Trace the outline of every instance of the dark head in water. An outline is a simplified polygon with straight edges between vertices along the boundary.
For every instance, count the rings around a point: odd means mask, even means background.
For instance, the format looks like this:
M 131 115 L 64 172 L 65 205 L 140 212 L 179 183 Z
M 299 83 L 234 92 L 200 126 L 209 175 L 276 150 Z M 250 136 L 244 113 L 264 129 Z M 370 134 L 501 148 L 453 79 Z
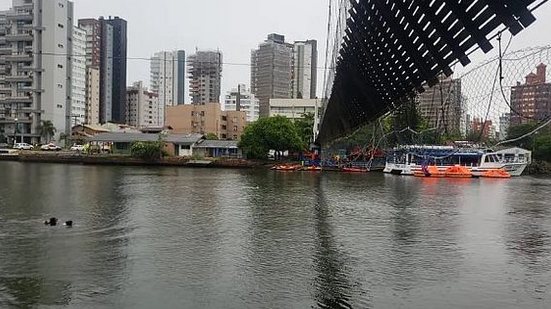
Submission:
M 65 222 L 65 226 L 70 227 L 74 226 L 73 225 L 73 221 L 70 220 Z
M 45 221 L 44 224 L 47 225 L 52 226 L 56 226 L 58 221 L 58 219 L 54 217 L 50 218 L 50 219 Z

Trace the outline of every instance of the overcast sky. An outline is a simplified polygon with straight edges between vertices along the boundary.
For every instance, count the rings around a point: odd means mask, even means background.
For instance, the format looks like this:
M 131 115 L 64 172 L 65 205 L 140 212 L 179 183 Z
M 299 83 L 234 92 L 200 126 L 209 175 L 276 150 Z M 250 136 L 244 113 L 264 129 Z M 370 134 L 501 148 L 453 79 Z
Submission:
M 224 62 L 243 65 L 224 65 L 222 93 L 240 83 L 250 84 L 250 51 L 263 41 L 268 33 L 277 32 L 285 35 L 288 41 L 311 39 L 317 39 L 319 44 L 319 66 L 323 66 L 327 20 L 327 12 L 328 0 L 75 0 L 75 18 L 107 16 L 120 16 L 128 21 L 128 57 L 151 57 L 154 52 L 162 50 L 184 49 L 188 55 L 197 49 L 220 49 L 224 55 Z M 536 23 L 513 40 L 511 50 L 532 46 L 547 45 L 551 43 L 551 4 L 546 4 L 535 13 L 538 18 Z M 128 83 L 138 80 L 142 80 L 149 84 L 149 62 L 142 60 L 128 60 Z M 11 0 L 0 0 L 0 9 L 5 9 L 11 6 Z M 487 56 L 478 53 L 472 58 L 475 62 L 484 60 Z M 323 71 L 318 71 L 319 86 L 317 92 L 321 94 L 321 84 L 323 77 Z

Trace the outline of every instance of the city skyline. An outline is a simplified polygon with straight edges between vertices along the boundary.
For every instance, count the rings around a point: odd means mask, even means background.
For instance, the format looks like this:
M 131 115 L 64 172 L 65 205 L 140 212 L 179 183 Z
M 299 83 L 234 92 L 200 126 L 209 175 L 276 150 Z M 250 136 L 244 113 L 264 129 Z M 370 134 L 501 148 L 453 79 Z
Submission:
M 318 40 L 318 82 L 317 93 L 320 98 L 323 90 L 323 69 L 325 58 L 327 22 L 327 3 L 314 0 L 293 1 L 283 0 L 272 4 L 249 0 L 197 2 L 173 0 L 141 1 L 77 0 L 74 6 L 74 15 L 75 21 L 81 18 L 105 16 L 119 16 L 128 21 L 128 57 L 142 59 L 129 59 L 128 64 L 127 86 L 131 86 L 134 81 L 143 81 L 145 85 L 150 85 L 150 70 L 149 60 L 155 52 L 163 50 L 184 50 L 191 55 L 197 48 L 203 50 L 214 50 L 219 49 L 225 54 L 222 81 L 222 93 L 229 91 L 240 83 L 250 85 L 250 52 L 270 33 L 280 33 L 285 35 L 288 41 L 296 41 L 312 39 Z M 551 24 L 551 6 L 543 6 L 534 13 L 539 22 L 524 31 L 522 36 L 514 39 L 509 50 L 514 50 L 529 46 L 548 45 L 546 37 L 541 35 Z M 478 51 L 473 54 L 473 64 L 496 55 L 497 49 L 487 54 Z M 213 22 L 200 27 L 195 26 L 205 18 L 196 12 L 206 10 L 211 13 Z M 251 18 L 227 22 L 227 16 L 235 16 L 244 12 Z M 11 0 L 0 0 L 0 10 L 8 9 L 11 5 Z M 164 15 L 162 23 L 152 17 L 157 13 Z M 168 28 L 182 30 L 176 31 L 162 31 Z M 456 73 L 463 72 L 464 68 L 458 67 Z M 285 22 L 281 22 L 281 15 L 286 15 Z M 188 93 L 186 93 L 187 104 L 191 101 Z
M 318 40 L 318 79 L 317 94 L 320 98 L 322 93 L 327 30 L 327 19 L 328 5 L 327 1 L 312 0 L 267 2 L 255 0 L 216 1 L 162 0 L 154 2 L 149 1 L 109 0 L 78 0 L 75 4 L 75 16 L 120 16 L 129 22 L 129 56 L 150 58 L 156 51 L 183 49 L 188 54 L 194 53 L 196 49 L 203 50 L 220 50 L 224 55 L 224 59 L 221 94 L 225 93 L 241 83 L 250 86 L 250 51 L 258 47 L 259 43 L 263 41 L 269 33 L 278 33 L 284 35 L 289 42 L 313 39 Z M 516 50 L 527 46 L 548 45 L 548 40 L 542 35 L 551 25 L 551 6 L 544 6 L 535 12 L 538 22 L 527 29 L 517 38 L 513 39 L 510 50 Z M 141 60 L 129 60 L 128 83 L 139 80 L 149 81 L 149 62 Z M 473 65 L 497 54 L 497 48 L 487 54 L 477 51 L 472 55 Z M 242 20 L 227 18 L 231 16 L 239 16 L 243 14 L 248 16 Z M 204 22 L 205 14 L 197 13 L 209 11 L 209 23 Z M 163 16 L 162 23 L 151 16 Z M 187 104 L 191 102 L 190 95 L 186 93 Z M 167 29 L 178 29 L 174 31 L 164 31 Z M 460 66 L 456 72 L 463 71 Z

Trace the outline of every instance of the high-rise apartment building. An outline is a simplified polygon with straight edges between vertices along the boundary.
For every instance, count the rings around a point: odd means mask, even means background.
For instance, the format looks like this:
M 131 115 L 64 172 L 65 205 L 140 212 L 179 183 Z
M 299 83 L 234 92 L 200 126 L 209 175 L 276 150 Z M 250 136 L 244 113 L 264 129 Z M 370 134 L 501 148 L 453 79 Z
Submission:
M 274 34 L 269 34 L 267 40 L 259 45 L 258 49 L 251 51 L 251 91 L 259 99 L 260 105 L 260 117 L 269 116 L 269 102 L 271 98 L 292 98 L 292 81 L 293 51 L 293 45 L 286 43 L 284 35 Z
M 158 94 L 159 98 L 159 103 L 165 106 L 173 106 L 185 103 L 185 51 L 181 50 L 176 51 L 162 51 L 154 54 L 151 60 L 151 65 L 150 69 L 151 77 L 151 91 Z
M 51 121 L 56 129 L 56 137 L 70 132 L 71 102 L 71 61 L 68 55 L 72 55 L 73 17 L 73 3 L 66 0 L 49 1 L 31 0 L 13 0 L 11 9 L 0 13 L 0 134 L 12 141 L 17 137 L 18 141 L 37 143 L 41 138 L 38 129 L 42 121 Z
M 72 72 L 71 77 L 71 84 L 72 88 L 71 95 L 71 126 L 82 124 L 84 124 L 86 119 L 86 55 L 86 31 L 77 27 L 73 27 L 73 31 L 72 42 L 73 50 L 71 58 L 71 68 Z
M 88 124 L 95 125 L 100 124 L 100 74 L 99 67 L 88 66 L 86 70 L 86 116 L 85 123 Z
M 494 125 L 493 124 L 492 120 L 485 120 L 478 118 L 475 117 L 471 123 L 470 126 L 470 134 L 474 134 L 481 137 L 482 140 L 486 140 L 496 138 L 496 129 Z
M 220 103 L 221 87 L 222 59 L 222 53 L 219 51 L 197 51 L 196 53 L 188 57 L 188 67 L 190 90 L 190 95 L 192 99 L 192 104 L 199 105 L 203 105 L 209 103 Z
M 164 127 L 164 106 L 160 104 L 157 94 L 149 91 L 144 87 L 142 81 L 133 83 L 133 86 L 127 89 L 127 106 L 125 118 L 126 118 L 129 125 L 141 128 L 156 127 Z
M 224 102 L 225 102 L 225 111 L 244 111 L 246 114 L 246 118 L 248 123 L 258 120 L 259 116 L 259 100 L 250 91 L 244 84 L 240 84 L 237 88 L 232 89 L 231 91 L 226 94 Z
M 293 69 L 292 86 L 292 97 L 298 99 L 314 99 L 318 96 L 316 95 L 317 85 L 317 56 L 318 58 L 317 49 L 317 40 L 308 40 L 306 41 L 296 41 L 293 46 L 293 64 L 292 71 Z
M 99 122 L 104 123 L 111 122 L 122 123 L 126 123 L 126 88 L 127 54 L 127 21 L 118 17 L 110 17 L 107 19 L 100 17 L 99 19 L 89 18 L 79 20 L 79 27 L 85 30 L 87 34 L 86 39 L 86 64 L 89 70 L 93 70 L 86 76 L 93 77 L 96 69 L 99 73 L 99 84 L 95 84 L 92 80 L 87 82 L 87 89 L 95 93 L 98 86 L 99 90 Z M 95 108 L 86 108 L 91 112 Z M 92 114 L 89 118 L 96 118 Z M 86 96 L 93 97 L 93 94 Z
M 112 65 L 106 64 L 107 70 L 100 70 L 102 67 L 102 54 L 107 52 L 106 46 L 102 46 L 102 27 L 100 21 L 96 19 L 79 19 L 78 26 L 86 32 L 86 47 L 85 51 L 86 59 L 86 112 L 85 123 L 90 124 L 100 124 L 100 119 L 106 119 L 105 111 L 100 118 L 100 109 L 102 112 L 106 109 L 100 107 L 100 105 L 107 106 L 111 106 L 111 91 L 101 93 L 102 80 L 106 81 L 107 79 L 102 79 L 101 72 L 111 72 L 108 76 L 112 75 Z M 110 79 L 107 85 L 110 86 Z
M 126 98 L 127 66 L 127 23 L 124 19 L 117 17 L 106 19 L 99 17 L 103 28 L 108 28 L 107 25 L 111 26 L 112 32 L 112 40 L 110 40 L 110 33 L 106 33 L 104 39 L 111 41 L 105 44 L 112 43 L 112 55 L 111 59 L 112 63 L 112 96 L 111 117 L 110 121 L 117 123 L 126 123 L 126 106 L 127 102 Z M 107 57 L 102 59 L 108 60 Z
M 510 125 L 511 118 L 511 114 L 509 113 L 505 113 L 500 116 L 499 121 L 499 140 L 504 140 L 508 138 L 508 133 Z
M 462 102 L 461 87 L 461 80 L 448 77 L 441 76 L 438 84 L 430 88 L 427 87 L 423 93 L 419 94 L 418 99 L 418 109 L 420 114 L 427 122 L 429 128 L 438 128 L 441 132 L 456 133 L 461 133 L 461 127 Z
M 99 67 L 101 62 L 102 41 L 101 43 L 102 34 L 101 23 L 96 19 L 80 19 L 78 22 L 78 27 L 86 31 L 86 65 L 89 66 Z
M 546 83 L 546 67 L 543 63 L 537 66 L 537 71 L 526 76 L 525 84 L 516 83 L 518 85 L 511 88 L 511 125 L 517 125 L 537 121 L 545 120 L 551 117 L 551 83 Z

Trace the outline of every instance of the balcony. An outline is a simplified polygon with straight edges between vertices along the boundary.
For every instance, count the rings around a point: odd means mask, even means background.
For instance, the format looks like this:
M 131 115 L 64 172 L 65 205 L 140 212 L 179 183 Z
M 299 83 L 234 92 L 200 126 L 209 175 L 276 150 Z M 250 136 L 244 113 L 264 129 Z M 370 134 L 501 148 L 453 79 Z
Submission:
M 0 93 L 11 93 L 12 89 L 12 88 L 7 87 L 0 85 Z
M 18 29 L 27 30 L 32 30 L 33 28 L 33 26 L 32 21 L 31 23 L 21 24 L 17 25 Z
M 31 54 L 13 54 L 11 55 L 6 55 L 5 57 L 6 61 L 17 62 L 23 62 L 27 61 L 29 62 L 33 60 L 33 55 Z
M 40 93 L 44 92 L 44 89 L 39 89 L 32 86 L 27 86 L 29 87 L 21 87 L 17 89 L 20 91 L 31 91 L 36 93 Z
M 10 47 L 0 47 L 0 55 L 10 55 L 12 52 L 12 48 Z
M 0 98 L 0 102 L 5 103 L 32 103 L 33 100 L 31 96 L 17 96 L 13 97 L 8 97 Z
M 33 121 L 33 120 L 29 118 L 25 118 L 21 119 L 19 117 L 16 123 L 15 118 L 9 117 L 5 117 L 7 118 L 0 118 L 0 124 L 6 124 L 25 123 L 32 123 Z M 17 136 L 21 136 L 19 132 Z
M 11 82 L 32 82 L 33 80 L 33 76 L 29 75 L 10 75 L 12 76 L 7 76 L 5 77 L 6 81 Z
M 33 13 L 30 11 L 25 11 L 21 12 L 11 12 L 5 15 L 7 20 L 18 21 L 32 21 L 33 19 Z
M 21 33 L 19 34 L 9 34 L 5 36 L 5 40 L 9 42 L 31 41 L 33 41 L 33 35 L 30 33 Z
M 20 72 L 44 72 L 44 69 L 33 67 L 35 66 L 26 65 L 24 66 L 17 66 L 17 70 Z

